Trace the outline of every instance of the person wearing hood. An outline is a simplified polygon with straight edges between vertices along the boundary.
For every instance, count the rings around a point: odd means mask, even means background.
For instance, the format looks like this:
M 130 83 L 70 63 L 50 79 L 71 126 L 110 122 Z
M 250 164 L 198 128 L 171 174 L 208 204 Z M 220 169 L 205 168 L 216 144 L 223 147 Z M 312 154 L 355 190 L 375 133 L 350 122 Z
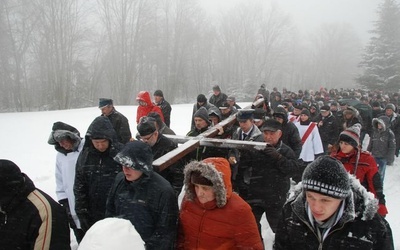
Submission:
M 75 211 L 75 196 L 73 192 L 73 188 L 75 179 L 75 170 L 77 159 L 83 148 L 84 142 L 82 139 L 78 130 L 72 126 L 60 121 L 54 123 L 47 144 L 54 145 L 56 151 L 57 151 L 55 168 L 56 190 L 57 201 L 63 206 L 68 217 L 70 227 L 73 230 L 78 243 L 82 240 L 84 234 L 81 228 L 78 217 Z
M 195 115 L 198 110 L 202 107 L 203 107 L 206 109 L 207 113 L 208 111 L 211 107 L 215 107 L 216 106 L 210 103 L 209 103 L 205 95 L 203 94 L 199 94 L 197 97 L 197 101 L 193 106 L 193 108 L 191 120 L 191 130 L 195 129 L 194 115 Z
M 107 196 L 117 174 L 121 171 L 120 167 L 113 159 L 124 145 L 118 142 L 116 133 L 109 119 L 104 116 L 99 116 L 91 123 L 85 137 L 85 145 L 77 160 L 74 188 L 75 200 L 75 210 L 78 216 L 82 229 L 85 233 L 94 223 L 104 218 L 105 214 Z
M 153 156 L 150 146 L 140 141 L 133 141 L 126 144 L 122 150 L 113 158 L 122 168 L 122 172 L 117 175 L 108 197 L 106 213 L 106 217 L 119 217 L 125 219 L 130 220 L 145 243 L 145 248 L 149 250 L 170 250 L 174 249 L 177 233 L 178 205 L 175 193 L 169 182 L 154 171 L 152 166 Z
M 372 124 L 373 132 L 371 137 L 369 143 L 367 150 L 371 153 L 375 160 L 378 166 L 379 173 L 382 180 L 382 186 L 384 183 L 384 179 L 385 175 L 386 165 L 392 165 L 394 161 L 395 151 L 396 147 L 395 136 L 393 132 L 390 128 L 389 122 L 389 118 L 386 116 L 380 116 L 382 117 L 372 119 Z
M 64 209 L 46 193 L 36 188 L 32 180 L 26 174 L 22 173 L 20 169 L 14 162 L 4 159 L 0 159 L 0 249 L 41 250 L 55 249 L 60 250 L 70 250 L 70 233 L 67 216 Z
M 388 212 L 386 205 L 385 196 L 383 193 L 383 186 L 376 162 L 373 156 L 368 151 L 362 151 L 360 143 L 360 136 L 361 124 L 355 124 L 342 132 L 339 136 L 339 147 L 337 151 L 331 153 L 331 156 L 342 162 L 346 170 L 360 180 L 361 184 L 378 199 L 379 205 L 378 213 L 385 217 Z
M 393 132 L 394 132 L 396 139 L 396 146 L 395 153 L 396 157 L 398 157 L 400 152 L 400 115 L 397 114 L 395 105 L 391 103 L 388 103 L 385 108 L 385 117 L 386 115 L 389 119 L 390 123 L 390 127 Z
M 163 122 L 165 122 L 164 116 L 160 107 L 154 104 L 151 99 L 149 92 L 145 91 L 140 91 L 137 96 L 136 100 L 139 104 L 137 108 L 136 121 L 137 125 L 139 122 L 141 117 L 146 116 L 151 112 L 155 112 L 159 114 Z
M 291 192 L 289 198 L 284 206 L 278 229 L 275 235 L 274 250 L 313 249 L 352 249 L 375 250 L 379 249 L 394 250 L 391 228 L 387 221 L 377 213 L 378 205 L 376 200 L 360 183 L 355 177 L 348 174 L 341 162 L 328 156 L 322 156 L 307 166 L 302 177 L 302 182 L 296 185 Z
M 181 204 L 179 219 L 178 240 L 177 249 L 245 249 L 262 250 L 263 246 L 254 216 L 249 205 L 240 197 L 232 191 L 231 176 L 230 166 L 227 160 L 223 158 L 216 157 L 214 158 L 208 158 L 201 161 L 193 161 L 186 165 L 184 172 L 185 194 Z

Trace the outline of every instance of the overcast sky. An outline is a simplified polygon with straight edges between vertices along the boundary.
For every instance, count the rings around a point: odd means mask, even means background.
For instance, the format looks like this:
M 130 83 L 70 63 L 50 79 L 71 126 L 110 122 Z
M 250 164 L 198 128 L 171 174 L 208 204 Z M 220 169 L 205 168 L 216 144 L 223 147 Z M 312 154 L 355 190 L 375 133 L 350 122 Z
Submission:
M 373 28 L 373 23 L 377 18 L 376 12 L 378 5 L 384 0 L 275 0 L 282 10 L 290 15 L 293 19 L 296 26 L 304 32 L 311 32 L 322 23 L 350 23 L 363 43 L 367 42 L 370 36 L 367 32 Z M 215 15 L 228 9 L 241 2 L 254 0 L 200 0 L 201 5 L 211 13 Z M 267 4 L 271 2 L 271 0 L 262 0 Z

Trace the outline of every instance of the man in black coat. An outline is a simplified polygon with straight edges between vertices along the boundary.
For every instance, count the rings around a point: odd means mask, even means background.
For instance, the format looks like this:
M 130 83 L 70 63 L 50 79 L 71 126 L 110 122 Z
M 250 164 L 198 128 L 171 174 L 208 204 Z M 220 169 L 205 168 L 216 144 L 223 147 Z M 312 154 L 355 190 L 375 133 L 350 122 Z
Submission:
M 131 139 L 131 133 L 129 124 L 128 120 L 124 115 L 117 111 L 113 105 L 113 101 L 112 99 L 104 98 L 100 98 L 99 101 L 99 108 L 102 112 L 102 116 L 105 116 L 109 118 L 114 129 L 117 135 L 117 138 L 120 143 L 125 144 Z
M 90 125 L 85 137 L 85 145 L 83 150 L 80 154 L 77 161 L 74 188 L 75 200 L 76 198 L 75 209 L 81 224 L 81 229 L 85 232 L 96 222 L 105 218 L 106 202 L 107 196 L 116 176 L 121 170 L 120 166 L 113 159 L 121 149 L 123 145 L 117 141 L 115 132 L 109 119 L 103 116 L 98 116 Z
M 290 179 L 297 170 L 297 159 L 293 151 L 281 141 L 282 131 L 281 123 L 273 119 L 267 119 L 263 125 L 261 135 L 262 141 L 266 142 L 270 145 L 262 151 L 240 151 L 247 162 L 238 159 L 239 165 L 239 170 L 233 181 L 235 190 L 251 207 L 259 228 L 261 235 L 261 230 L 260 219 L 265 211 L 266 217 L 273 232 L 275 232 L 281 213 L 281 209 L 286 199 L 286 194 L 290 187 Z
M 1 159 L 0 162 L 0 249 L 36 249 L 41 250 L 50 249 L 65 250 L 70 249 L 70 234 L 67 216 L 63 208 L 47 194 L 35 187 L 33 182 L 28 176 L 21 172 L 18 166 L 12 161 Z
M 212 91 L 213 89 L 213 95 L 210 97 L 209 102 L 211 104 L 212 104 L 218 108 L 222 106 L 224 102 L 226 102 L 228 96 L 224 93 L 222 93 L 220 88 L 218 85 L 214 85 Z
M 160 107 L 161 110 L 163 114 L 165 123 L 167 127 L 170 127 L 170 121 L 172 108 L 169 102 L 167 102 L 164 98 L 163 92 L 160 90 L 156 90 L 153 95 L 154 96 L 155 104 Z
M 325 154 L 329 154 L 332 149 L 332 148 L 337 142 L 339 134 L 339 126 L 336 118 L 332 113 L 329 106 L 325 105 L 320 108 L 320 114 L 321 115 L 317 116 L 316 120 L 318 127 Z
M 150 146 L 153 154 L 153 158 L 157 159 L 178 147 L 178 145 L 174 142 L 163 135 L 156 129 L 156 120 L 151 117 L 142 117 L 138 125 L 137 130 L 139 135 L 139 139 Z M 183 173 L 184 163 L 182 159 L 167 168 L 161 171 L 160 172 L 158 168 L 153 170 L 158 173 L 168 181 L 174 189 L 177 197 L 178 197 L 181 191 L 183 184 Z
M 108 198 L 106 216 L 109 217 L 120 217 L 130 220 L 144 241 L 146 249 L 151 250 L 165 250 L 174 249 L 177 232 L 178 205 L 175 193 L 170 184 L 162 177 L 154 171 L 152 166 L 153 158 L 150 147 L 141 141 L 134 141 L 126 144 L 119 154 L 114 158 L 122 167 L 123 172 L 119 173 L 116 178 Z

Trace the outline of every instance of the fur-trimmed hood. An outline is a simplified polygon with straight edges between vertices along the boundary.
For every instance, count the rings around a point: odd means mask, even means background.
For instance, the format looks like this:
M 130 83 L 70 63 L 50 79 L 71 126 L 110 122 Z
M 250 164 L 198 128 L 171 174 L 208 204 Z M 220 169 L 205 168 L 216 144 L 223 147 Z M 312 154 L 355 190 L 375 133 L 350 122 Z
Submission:
M 74 127 L 70 125 L 60 121 L 53 123 L 53 125 L 52 130 L 49 136 L 48 140 L 48 144 L 53 145 L 54 145 L 57 151 L 66 155 L 70 152 L 75 151 L 77 151 L 81 142 L 81 139 L 79 131 Z M 72 151 L 68 151 L 59 145 L 59 142 L 64 138 L 70 138 L 74 143 L 73 149 Z
M 226 205 L 227 201 L 232 195 L 231 172 L 229 162 L 224 158 L 217 157 L 213 158 L 208 158 L 202 161 L 193 161 L 186 165 L 184 172 L 185 177 L 184 178 L 186 197 L 189 200 L 194 201 L 196 196 L 194 186 L 191 182 L 191 176 L 192 172 L 196 171 L 200 172 L 202 176 L 209 180 L 213 183 L 213 189 L 215 193 L 216 199 L 216 205 L 220 208 Z
M 349 174 L 350 181 L 351 187 L 351 193 L 345 200 L 346 203 L 342 218 L 340 219 L 338 223 L 343 223 L 354 220 L 357 217 L 361 217 L 362 220 L 372 220 L 377 212 L 378 208 L 378 200 L 374 198 L 373 194 L 367 191 L 355 177 Z M 300 182 L 291 189 L 287 203 L 292 202 L 292 208 L 304 221 L 308 221 L 307 216 L 305 210 L 305 200 L 306 202 L 305 194 L 302 187 L 302 183 Z
M 380 117 L 372 119 L 372 123 L 373 129 L 378 130 L 378 124 L 381 124 L 383 128 L 382 127 L 382 131 L 386 131 L 390 126 L 390 122 L 389 117 L 385 116 L 380 116 Z

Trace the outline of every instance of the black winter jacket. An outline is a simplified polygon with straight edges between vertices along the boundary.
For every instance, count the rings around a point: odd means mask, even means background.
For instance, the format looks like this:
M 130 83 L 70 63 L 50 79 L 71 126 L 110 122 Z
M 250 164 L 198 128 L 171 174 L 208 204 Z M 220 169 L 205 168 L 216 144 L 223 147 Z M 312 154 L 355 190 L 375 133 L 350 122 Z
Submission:
M 132 137 L 128 120 L 124 115 L 117 111 L 114 108 L 110 115 L 107 116 L 109 119 L 115 131 L 117 136 L 118 142 L 125 144 L 130 141 L 131 137 Z
M 332 228 L 323 242 L 319 242 L 316 232 L 307 215 L 305 205 L 306 199 L 300 183 L 295 188 L 295 190 L 283 208 L 283 214 L 275 236 L 275 241 L 274 250 L 281 250 L 314 249 L 333 250 L 349 249 L 370 250 L 392 250 L 394 249 L 391 229 L 387 221 L 377 214 L 377 202 L 374 198 L 367 194 L 367 192 L 356 179 L 352 176 L 351 181 L 352 190 L 353 194 L 346 198 L 344 211 L 342 216 L 336 224 Z
M 74 192 L 76 201 L 75 210 L 81 222 L 83 230 L 86 230 L 96 222 L 105 218 L 106 203 L 107 197 L 115 178 L 118 173 L 122 171 L 121 166 L 116 162 L 113 159 L 122 147 L 122 143 L 114 142 L 115 132 L 108 118 L 100 116 L 93 121 L 88 132 L 86 141 L 89 142 L 78 157 L 76 168 L 76 173 L 74 187 Z M 110 145 L 105 152 L 101 152 L 94 148 L 90 138 L 92 135 L 95 138 L 103 138 L 109 140 Z
M 23 250 L 65 250 L 70 249 L 70 234 L 67 217 L 63 208 L 47 194 L 40 190 L 36 189 L 32 181 L 28 176 L 24 175 L 24 182 L 22 185 L 18 182 L 17 193 L 10 193 L 10 197 L 0 197 L 0 250 L 16 249 Z

